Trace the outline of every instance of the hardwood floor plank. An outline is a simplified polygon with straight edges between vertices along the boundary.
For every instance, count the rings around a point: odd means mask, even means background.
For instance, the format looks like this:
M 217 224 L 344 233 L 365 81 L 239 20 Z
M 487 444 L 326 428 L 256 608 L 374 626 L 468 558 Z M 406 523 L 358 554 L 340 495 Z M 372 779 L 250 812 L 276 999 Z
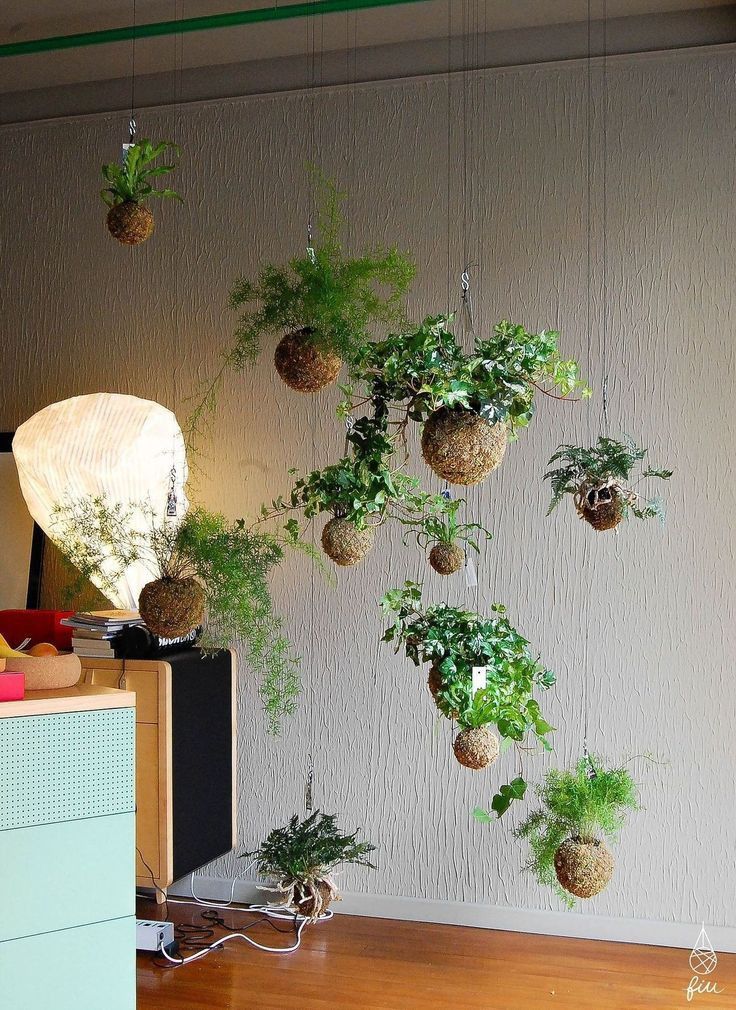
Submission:
M 717 982 L 722 993 L 696 995 L 689 1004 L 685 990 L 691 978 L 687 950 L 572 939 L 470 928 L 338 915 L 332 921 L 305 928 L 301 950 L 288 955 L 267 954 L 237 940 L 191 965 L 171 969 L 154 966 L 149 955 L 138 955 L 138 1010 L 285 1010 L 288 1006 L 306 1010 L 410 1010 L 429 1008 L 437 1010 L 673 1010 L 705 1004 L 715 1010 L 736 1010 L 736 955 L 719 955 L 718 967 L 709 980 Z M 261 922 L 247 933 L 262 944 L 288 946 L 294 933 L 280 935 Z M 176 923 L 202 924 L 200 907 L 171 904 L 168 916 Z M 224 921 L 235 930 L 255 917 L 246 908 L 221 911 Z M 142 902 L 138 914 L 157 916 L 156 906 Z

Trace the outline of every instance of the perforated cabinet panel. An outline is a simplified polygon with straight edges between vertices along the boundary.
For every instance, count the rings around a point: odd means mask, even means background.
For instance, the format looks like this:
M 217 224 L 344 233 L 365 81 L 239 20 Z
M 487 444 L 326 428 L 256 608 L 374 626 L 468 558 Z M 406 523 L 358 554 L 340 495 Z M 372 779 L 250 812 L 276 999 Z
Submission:
M 135 810 L 134 773 L 135 714 L 133 709 L 106 710 L 0 719 L 0 830 L 129 812 Z

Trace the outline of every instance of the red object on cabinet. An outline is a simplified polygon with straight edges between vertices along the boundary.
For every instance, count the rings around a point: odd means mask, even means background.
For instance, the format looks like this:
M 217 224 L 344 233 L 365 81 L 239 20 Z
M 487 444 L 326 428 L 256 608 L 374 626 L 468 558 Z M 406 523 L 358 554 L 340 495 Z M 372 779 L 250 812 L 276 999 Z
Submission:
M 46 642 L 54 645 L 61 651 L 71 651 L 72 629 L 61 625 L 61 619 L 72 615 L 73 611 L 31 610 L 22 610 L 0 610 L 0 632 L 14 649 L 26 638 L 31 638 L 31 645 Z
M 12 672 L 8 673 L 3 673 L 0 673 L 0 702 L 23 700 L 25 693 L 25 674 Z

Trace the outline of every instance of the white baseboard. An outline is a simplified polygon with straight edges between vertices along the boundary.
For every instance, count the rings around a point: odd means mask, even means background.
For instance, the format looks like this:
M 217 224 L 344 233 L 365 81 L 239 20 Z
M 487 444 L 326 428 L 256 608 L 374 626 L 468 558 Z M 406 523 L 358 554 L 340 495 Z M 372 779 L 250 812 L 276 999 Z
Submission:
M 534 910 L 396 896 L 348 892 L 333 907 L 336 912 L 354 915 L 474 927 L 558 936 L 692 949 L 698 938 L 701 924 L 607 917 L 575 912 Z M 233 880 L 198 875 L 194 880 L 197 897 L 215 901 L 226 901 L 230 898 Z M 736 927 L 705 925 L 715 951 L 736 953 Z M 253 881 L 235 880 L 234 900 L 244 903 L 262 903 L 267 896 Z M 169 889 L 172 895 L 191 896 L 191 880 L 187 878 Z

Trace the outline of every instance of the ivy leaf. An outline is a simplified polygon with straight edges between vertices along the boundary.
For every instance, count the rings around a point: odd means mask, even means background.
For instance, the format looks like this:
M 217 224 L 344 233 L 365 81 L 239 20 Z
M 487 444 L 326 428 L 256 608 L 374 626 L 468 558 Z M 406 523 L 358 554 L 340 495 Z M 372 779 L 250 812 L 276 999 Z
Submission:
M 510 783 L 502 785 L 499 791 L 492 799 L 491 808 L 496 812 L 498 819 L 507 811 L 513 802 L 523 799 L 528 785 L 522 777 L 517 777 Z

